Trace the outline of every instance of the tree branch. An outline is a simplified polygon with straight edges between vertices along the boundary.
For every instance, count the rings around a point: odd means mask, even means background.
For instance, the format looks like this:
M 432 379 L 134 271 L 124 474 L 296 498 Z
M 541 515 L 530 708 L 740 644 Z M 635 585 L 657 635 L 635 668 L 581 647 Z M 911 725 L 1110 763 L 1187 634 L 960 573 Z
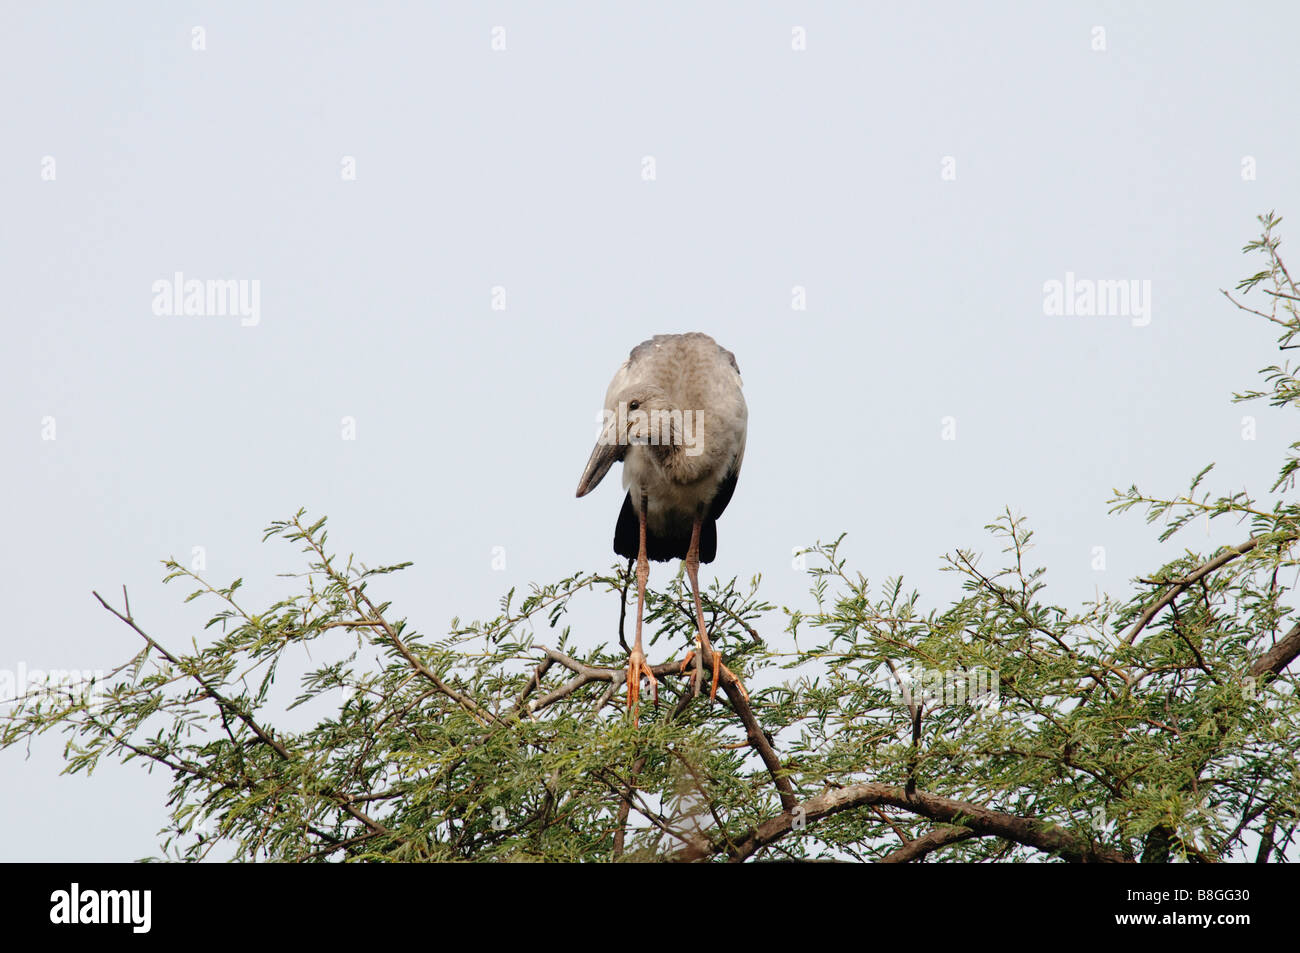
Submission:
M 271 748 L 283 761 L 290 762 L 296 760 L 285 746 L 259 725 L 255 719 L 214 688 L 196 671 L 191 671 L 176 657 L 139 627 L 130 615 L 121 613 L 105 601 L 97 592 L 92 592 L 103 607 L 130 627 L 171 664 L 194 679 L 201 687 L 205 696 L 217 704 L 220 711 L 232 713 L 251 730 L 259 741 Z M 343 810 L 376 834 L 390 834 L 386 827 L 352 806 L 350 797 L 325 787 L 320 792 L 333 801 Z
M 965 826 L 937 828 L 920 837 L 908 842 L 880 859 L 878 863 L 906 863 L 921 859 L 926 855 L 939 848 L 979 836 L 976 832 Z
M 1226 548 L 1225 552 L 1203 564 L 1182 579 L 1171 581 L 1171 588 L 1146 610 L 1142 614 L 1122 641 L 1131 645 L 1143 629 L 1166 607 L 1194 583 L 1232 561 L 1254 550 L 1266 536 L 1262 534 L 1251 538 L 1239 546 Z
M 1281 640 L 1276 643 L 1259 659 L 1253 664 L 1250 670 L 1251 675 L 1261 677 L 1266 674 L 1279 675 L 1300 653 L 1300 623 L 1297 623 Z
M 1073 862 L 1130 862 L 1118 852 L 1095 844 L 1048 822 L 1015 816 L 980 806 L 921 792 L 909 796 L 902 787 L 875 783 L 863 783 L 826 791 L 800 804 L 802 821 L 808 823 L 833 814 L 866 805 L 885 804 L 905 809 L 938 822 L 963 826 L 980 836 L 997 836 Z M 751 830 L 739 843 L 731 859 L 742 862 L 759 850 L 781 839 L 791 831 L 796 819 L 793 812 L 788 811 Z M 678 861 L 698 861 L 717 853 L 719 849 L 704 851 L 696 844 L 676 852 L 671 859 Z
M 722 686 L 733 708 L 746 730 L 748 744 L 757 752 L 772 778 L 784 809 L 793 810 L 797 798 L 786 771 L 756 717 L 742 689 L 733 680 L 723 679 Z M 589 681 L 606 681 L 621 680 L 626 677 L 624 670 L 589 666 L 551 648 L 539 645 L 539 649 L 552 659 Z M 672 661 L 650 668 L 657 678 L 683 675 L 680 662 Z M 576 679 L 529 706 L 531 711 L 541 707 L 541 702 L 557 700 L 550 695 L 567 694 L 585 683 Z M 706 667 L 714 664 L 711 652 L 704 660 Z

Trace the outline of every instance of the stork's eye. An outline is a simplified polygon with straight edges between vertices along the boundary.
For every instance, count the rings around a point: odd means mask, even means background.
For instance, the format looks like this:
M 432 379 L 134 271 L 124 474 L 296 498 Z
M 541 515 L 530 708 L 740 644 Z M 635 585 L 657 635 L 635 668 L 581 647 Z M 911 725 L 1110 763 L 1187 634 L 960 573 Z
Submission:
M 629 410 L 635 411 L 639 408 L 640 404 L 639 400 L 634 400 L 628 403 Z

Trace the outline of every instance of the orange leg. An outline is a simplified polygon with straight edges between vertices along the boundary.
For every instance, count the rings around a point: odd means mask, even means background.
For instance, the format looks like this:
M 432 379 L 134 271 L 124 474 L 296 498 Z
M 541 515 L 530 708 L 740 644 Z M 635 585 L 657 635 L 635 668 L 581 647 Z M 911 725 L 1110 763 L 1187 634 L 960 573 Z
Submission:
M 746 688 L 737 676 L 724 664 L 719 661 L 716 651 L 714 653 L 715 663 L 710 695 L 710 700 L 715 699 L 720 674 L 725 674 L 731 682 L 733 682 L 748 702 L 749 698 Z M 692 661 L 702 657 L 693 649 L 688 651 L 679 669 L 680 673 L 685 673 Z M 712 651 L 711 642 L 709 651 Z
M 747 700 L 749 696 L 739 678 L 732 673 L 721 661 L 720 655 L 714 650 L 708 637 L 703 613 L 698 580 L 699 556 L 699 542 L 703 519 L 702 515 L 697 515 L 693 523 L 691 539 L 684 565 L 691 583 L 697 624 L 697 639 L 701 649 L 699 657 L 701 662 L 706 654 L 713 656 L 713 666 L 710 696 L 711 701 L 715 698 L 721 672 L 726 672 L 729 680 L 736 685 Z M 686 655 L 680 671 L 684 673 L 691 660 L 697 656 L 693 649 Z M 698 672 L 694 683 L 698 692 Z
M 654 701 L 657 706 L 657 681 L 646 661 L 642 648 L 642 635 L 645 594 L 648 577 L 648 564 L 646 534 L 646 496 L 642 493 L 638 512 L 639 522 L 639 547 L 636 574 L 638 603 L 634 646 L 629 655 L 629 664 L 627 673 L 628 695 L 628 704 L 634 719 L 634 724 L 639 725 L 639 712 L 640 682 L 643 675 L 649 680 Z

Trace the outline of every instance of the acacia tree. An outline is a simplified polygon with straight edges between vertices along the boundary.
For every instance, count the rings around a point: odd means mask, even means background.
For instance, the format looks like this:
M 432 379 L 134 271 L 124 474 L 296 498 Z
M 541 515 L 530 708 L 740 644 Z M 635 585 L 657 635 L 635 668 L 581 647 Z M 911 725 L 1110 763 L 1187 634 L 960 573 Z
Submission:
M 218 588 L 171 560 L 165 578 L 195 585 L 190 598 L 214 599 L 217 637 L 191 652 L 177 650 L 122 603 L 95 597 L 140 640 L 140 650 L 92 694 L 51 689 L 23 697 L 5 716 L 0 744 L 8 746 L 56 728 L 67 733 L 67 772 L 89 771 L 106 756 L 167 770 L 173 780 L 161 855 L 174 859 L 375 860 L 679 860 L 783 858 L 1126 861 L 1293 859 L 1300 812 L 1296 678 L 1285 670 L 1300 652 L 1284 569 L 1294 566 L 1300 509 L 1279 494 L 1294 487 L 1298 442 L 1262 502 L 1242 491 L 1216 497 L 1206 486 L 1211 467 L 1196 475 L 1187 494 L 1162 498 L 1132 488 L 1115 496 L 1113 510 L 1142 509 L 1168 539 L 1196 518 L 1229 519 L 1249 526 L 1240 544 L 1204 554 L 1190 551 L 1139 580 L 1135 593 L 1069 609 L 1043 601 L 1044 573 L 1025 564 L 1031 531 L 1008 511 L 987 528 L 1003 548 L 1000 569 L 959 548 L 945 562 L 964 581 L 962 598 L 937 611 L 893 579 L 877 589 L 847 566 L 838 541 L 810 548 L 811 608 L 777 613 L 752 584 L 715 584 L 705 600 L 712 640 L 753 689 L 749 700 L 730 685 L 714 705 L 697 693 L 676 659 L 654 667 L 661 695 L 636 724 L 626 713 L 622 633 L 585 652 L 566 623 L 577 600 L 627 604 L 629 572 L 581 573 L 503 600 L 498 617 L 426 638 L 383 599 L 384 576 L 407 564 L 370 569 L 333 553 L 323 519 L 294 518 L 270 525 L 265 536 L 297 544 L 306 558 L 298 593 L 256 612 L 241 604 L 240 581 Z M 1246 251 L 1264 256 L 1265 268 L 1239 284 L 1258 309 L 1224 292 L 1235 305 L 1279 325 L 1283 350 L 1300 329 L 1300 293 L 1279 256 L 1272 213 Z M 657 638 L 690 645 L 695 632 L 690 597 L 678 581 L 648 594 L 647 621 Z M 325 652 L 345 640 L 352 653 L 311 668 L 291 704 L 272 693 L 280 663 L 308 645 Z M 1268 387 L 1235 396 L 1293 410 L 1300 405 L 1300 383 L 1287 362 L 1262 372 Z M 319 712 L 300 731 L 276 727 L 295 708 Z M 783 621 L 782 653 L 764 637 Z

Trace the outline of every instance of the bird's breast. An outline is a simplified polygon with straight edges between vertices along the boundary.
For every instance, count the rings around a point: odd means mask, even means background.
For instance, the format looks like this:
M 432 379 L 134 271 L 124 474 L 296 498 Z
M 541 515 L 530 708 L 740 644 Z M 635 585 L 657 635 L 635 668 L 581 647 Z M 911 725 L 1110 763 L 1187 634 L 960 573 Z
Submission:
M 716 470 L 708 471 L 699 479 L 687 483 L 677 482 L 662 465 L 654 452 L 642 446 L 633 445 L 628 448 L 623 467 L 623 486 L 631 496 L 634 506 L 639 506 L 640 495 L 644 494 L 647 501 L 648 527 L 653 532 L 667 532 L 685 524 L 688 528 L 700 508 L 707 509 L 717 493 L 723 474 Z

